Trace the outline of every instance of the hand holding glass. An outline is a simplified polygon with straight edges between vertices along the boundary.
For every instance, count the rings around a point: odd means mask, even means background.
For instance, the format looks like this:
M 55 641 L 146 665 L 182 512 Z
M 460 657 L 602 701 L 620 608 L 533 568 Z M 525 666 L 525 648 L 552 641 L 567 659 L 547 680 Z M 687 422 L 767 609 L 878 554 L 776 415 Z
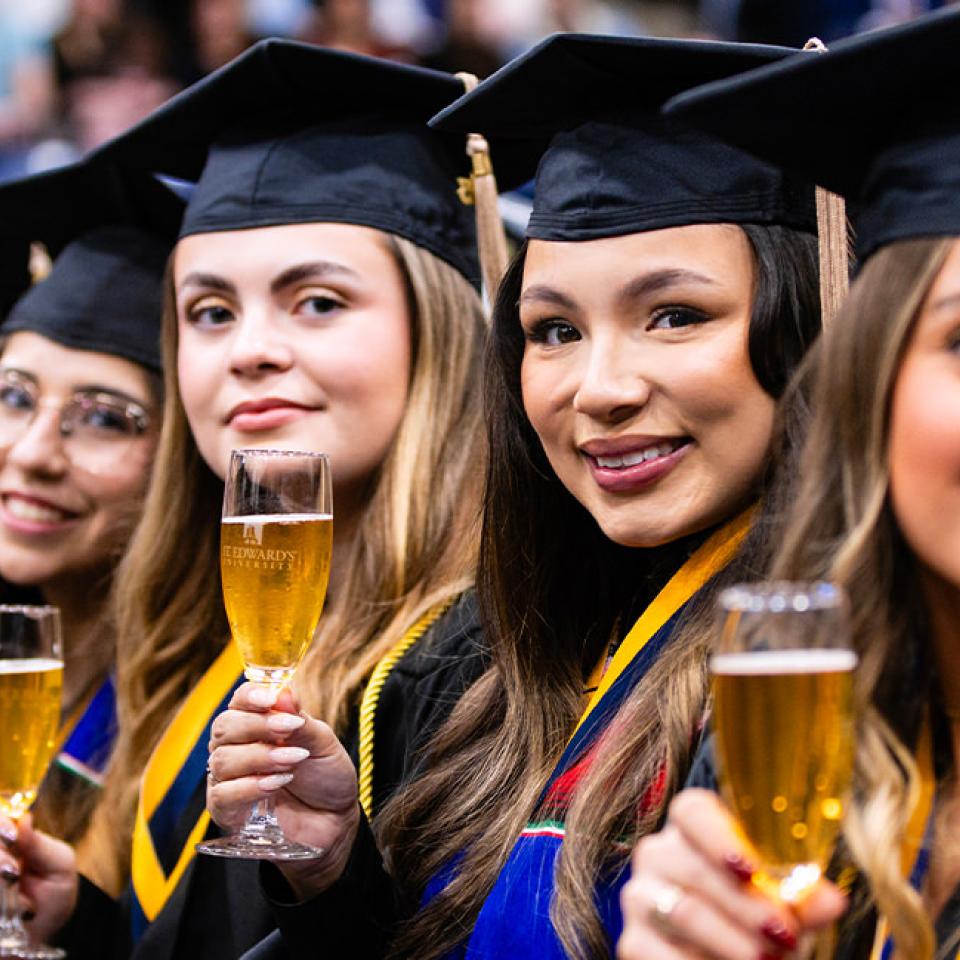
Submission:
M 711 661 L 714 703 L 713 718 L 723 796 L 764 863 L 754 882 L 785 902 L 797 902 L 818 882 L 833 852 L 852 775 L 854 732 L 853 672 L 858 658 L 851 648 L 844 593 L 832 584 L 768 583 L 733 587 L 719 597 L 723 620 L 720 644 Z
M 332 491 L 328 458 L 322 454 L 272 450 L 235 450 L 232 455 L 225 487 L 221 533 L 221 568 L 225 606 L 232 634 L 243 660 L 247 679 L 278 691 L 289 684 L 317 628 L 327 589 L 332 549 Z M 257 803 L 240 834 L 198 844 L 198 852 L 225 857 L 284 860 L 317 858 L 323 852 L 285 839 L 275 815 L 272 795 Z
M 3 736 L 0 740 L 0 812 L 17 822 L 30 809 L 54 753 L 60 720 L 63 667 L 59 610 L 48 606 L 0 606 L 0 714 Z M 32 945 L 17 908 L 16 883 L 0 876 L 0 957 L 17 957 L 26 960 L 56 960 L 67 955 L 58 948 Z

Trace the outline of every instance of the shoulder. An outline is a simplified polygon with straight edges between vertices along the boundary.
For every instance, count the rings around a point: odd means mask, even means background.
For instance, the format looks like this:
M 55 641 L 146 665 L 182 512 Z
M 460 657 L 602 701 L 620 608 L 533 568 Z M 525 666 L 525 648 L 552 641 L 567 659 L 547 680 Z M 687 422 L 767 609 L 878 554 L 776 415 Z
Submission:
M 482 672 L 489 660 L 480 620 L 479 607 L 475 592 L 471 589 L 460 596 L 454 603 L 430 628 L 424 635 L 398 662 L 393 672 L 412 681 L 433 677 L 439 674 L 469 674 Z

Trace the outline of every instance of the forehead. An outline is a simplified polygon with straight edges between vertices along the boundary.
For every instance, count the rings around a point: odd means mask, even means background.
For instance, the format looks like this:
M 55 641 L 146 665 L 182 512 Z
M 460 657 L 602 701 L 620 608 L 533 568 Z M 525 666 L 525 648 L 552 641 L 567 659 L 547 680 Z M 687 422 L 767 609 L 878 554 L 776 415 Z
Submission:
M 20 370 L 34 377 L 44 392 L 69 393 L 79 388 L 93 385 L 122 392 L 145 402 L 149 399 L 148 377 L 145 370 L 134 362 L 108 354 L 71 348 L 31 331 L 17 331 L 6 338 L 0 357 L 0 366 Z
M 352 224 L 310 223 L 294 224 L 190 235 L 178 241 L 174 254 L 174 282 L 178 287 L 194 273 L 209 273 L 241 285 L 269 282 L 285 271 L 305 263 L 324 262 L 342 265 L 360 276 L 377 279 L 387 272 L 397 273 L 398 269 L 385 235 L 376 229 Z
M 735 283 L 741 280 L 752 281 L 753 263 L 750 245 L 743 230 L 736 226 L 727 224 L 705 225 L 700 224 L 577 242 L 529 241 L 524 267 L 524 284 L 550 282 L 562 284 L 571 277 L 571 271 L 609 277 L 621 276 L 625 279 L 653 271 L 683 269 L 705 274 L 720 281 Z

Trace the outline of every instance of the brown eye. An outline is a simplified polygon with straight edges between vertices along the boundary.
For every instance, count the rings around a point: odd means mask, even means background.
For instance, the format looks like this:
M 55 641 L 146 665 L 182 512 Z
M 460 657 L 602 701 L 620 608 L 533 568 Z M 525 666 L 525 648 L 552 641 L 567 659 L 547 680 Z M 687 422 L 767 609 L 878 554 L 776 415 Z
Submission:
M 682 307 L 668 307 L 654 312 L 650 325 L 650 329 L 673 329 L 706 322 L 709 318 L 700 311 Z
M 558 346 L 578 341 L 581 337 L 579 331 L 572 325 L 564 321 L 554 319 L 539 322 L 532 331 L 529 337 L 532 341 L 550 346 Z

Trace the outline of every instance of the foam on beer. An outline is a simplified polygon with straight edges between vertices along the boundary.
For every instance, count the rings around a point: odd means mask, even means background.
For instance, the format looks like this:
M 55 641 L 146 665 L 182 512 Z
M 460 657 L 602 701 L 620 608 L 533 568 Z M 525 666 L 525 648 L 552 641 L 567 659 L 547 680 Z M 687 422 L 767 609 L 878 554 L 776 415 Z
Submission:
M 7 675 L 15 674 L 38 673 L 63 669 L 63 662 L 52 658 L 32 658 L 4 659 L 0 658 L 0 674 Z
M 716 674 L 733 675 L 764 675 L 803 674 L 850 671 L 856 667 L 859 658 L 854 651 L 845 649 L 790 649 L 782 650 L 742 652 L 713 655 L 710 663 L 711 671 Z

